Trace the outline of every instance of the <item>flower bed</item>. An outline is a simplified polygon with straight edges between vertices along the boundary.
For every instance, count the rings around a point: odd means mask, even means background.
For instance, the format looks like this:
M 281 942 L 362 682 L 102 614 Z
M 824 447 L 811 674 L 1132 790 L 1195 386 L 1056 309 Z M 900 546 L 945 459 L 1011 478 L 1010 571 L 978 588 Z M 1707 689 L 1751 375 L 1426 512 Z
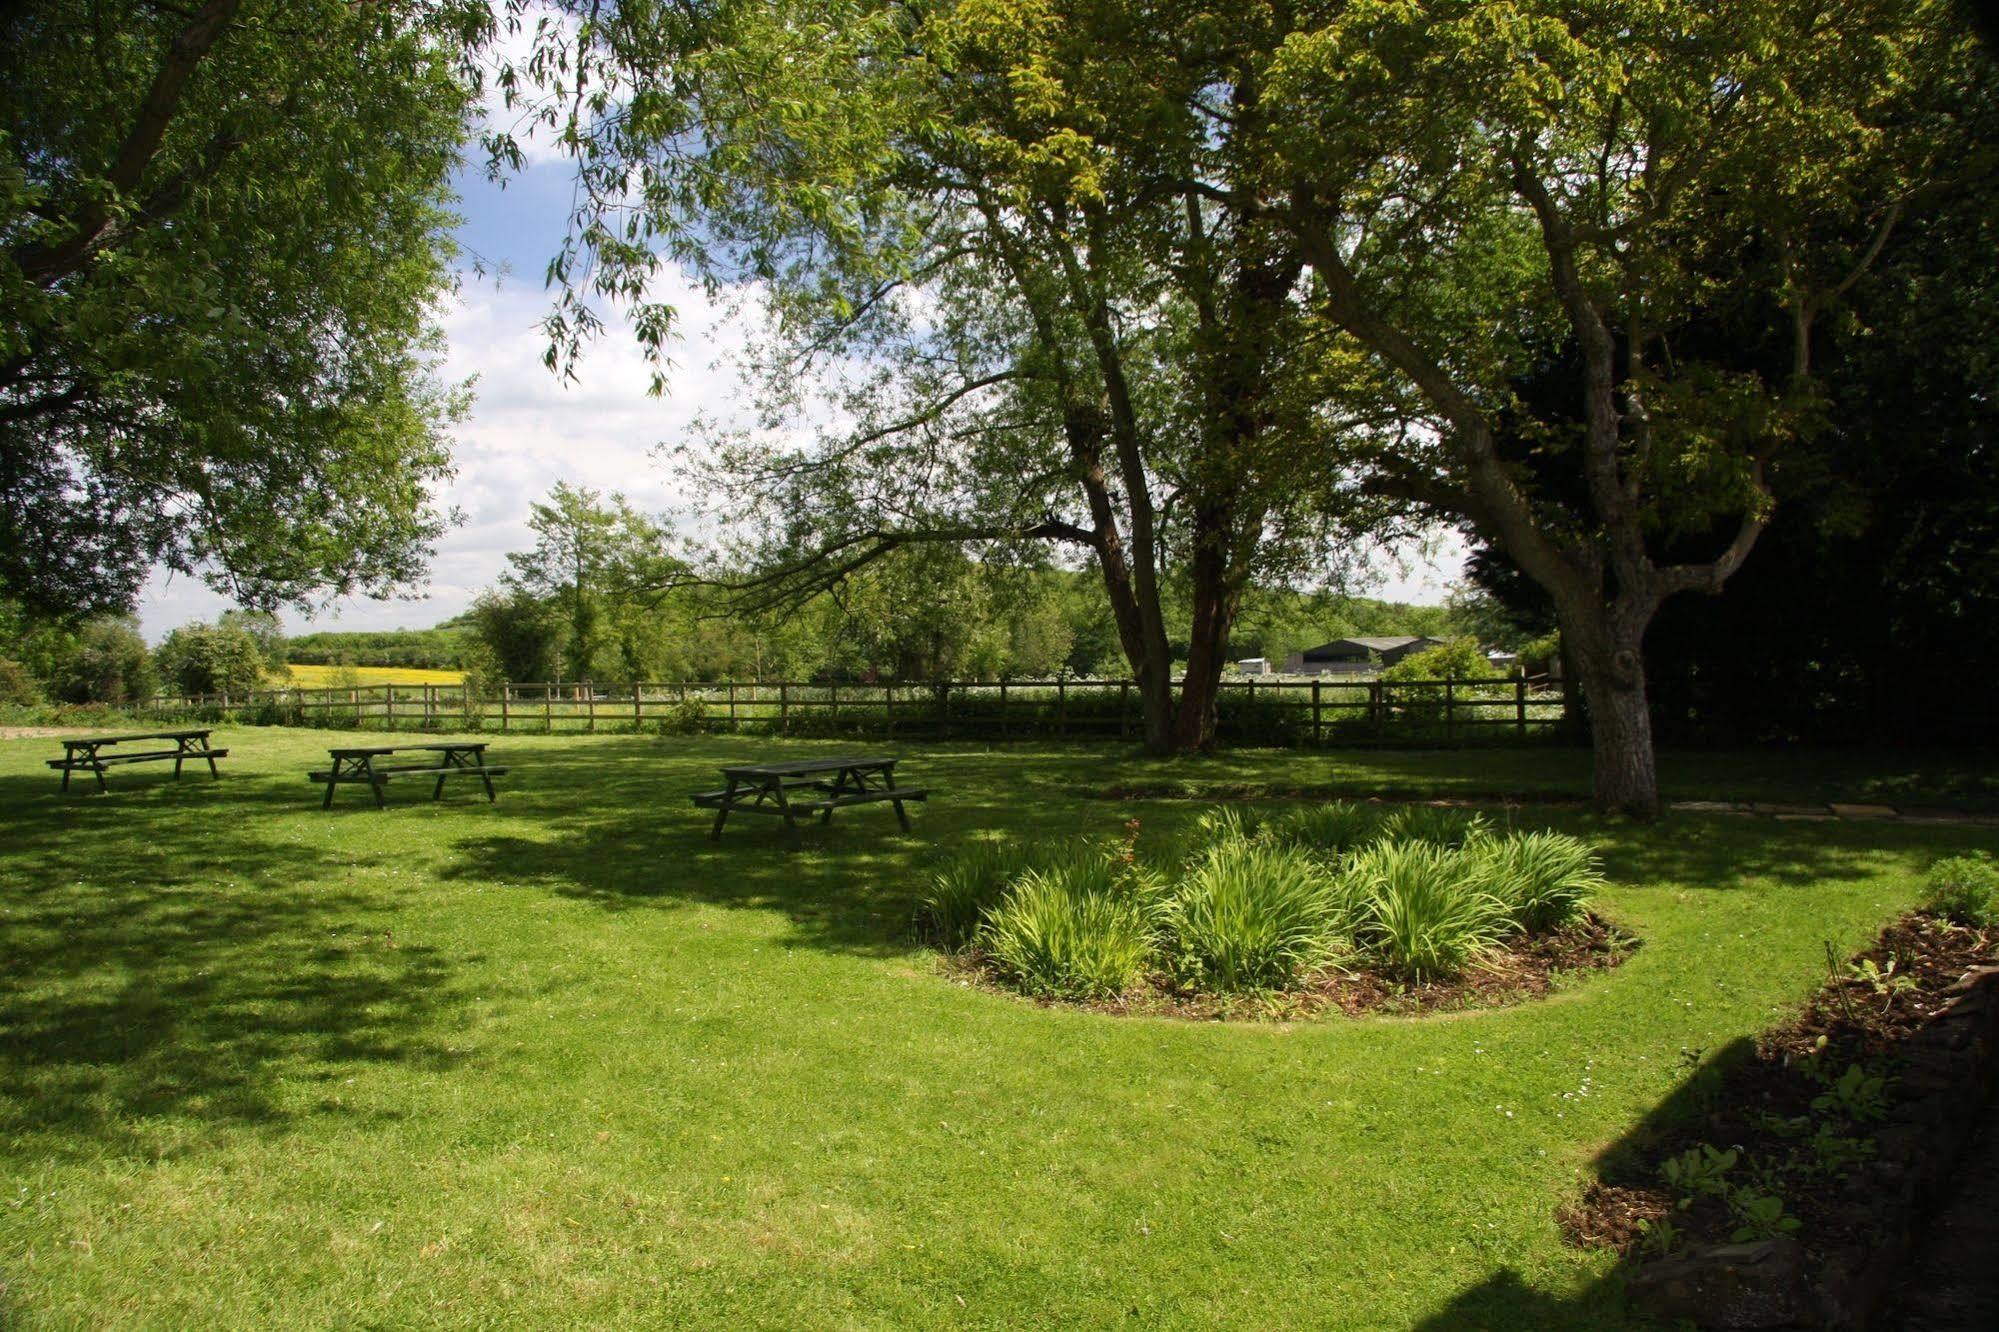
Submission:
M 1827 980 L 1795 1018 L 1764 1033 L 1744 1058 L 1696 1076 L 1690 1114 L 1608 1157 L 1603 1176 L 1559 1217 L 1572 1243 L 1617 1250 L 1642 1264 L 1628 1285 L 1634 1300 L 1658 1316 L 1718 1327 L 1859 1324 L 1907 1248 L 1912 1226 L 1948 1175 L 1992 1080 L 1999 1021 L 1999 949 L 1990 930 L 1999 889 L 1974 861 L 1941 863 L 1928 909 L 1887 926 L 1873 946 L 1848 960 L 1829 955 Z
M 925 927 L 950 955 L 950 972 L 961 980 L 1106 1011 L 1200 1017 L 1299 1016 L 1334 1008 L 1350 1013 L 1486 1006 L 1545 993 L 1567 973 L 1615 965 L 1631 942 L 1588 910 L 1602 875 L 1593 849 L 1569 836 L 1498 833 L 1483 818 L 1454 810 L 1414 807 L 1392 812 L 1338 801 L 1262 819 L 1238 809 L 1211 809 L 1188 838 L 1162 847 L 1142 846 L 1136 820 L 1119 840 L 1036 847 L 981 842 L 942 869 L 924 905 Z

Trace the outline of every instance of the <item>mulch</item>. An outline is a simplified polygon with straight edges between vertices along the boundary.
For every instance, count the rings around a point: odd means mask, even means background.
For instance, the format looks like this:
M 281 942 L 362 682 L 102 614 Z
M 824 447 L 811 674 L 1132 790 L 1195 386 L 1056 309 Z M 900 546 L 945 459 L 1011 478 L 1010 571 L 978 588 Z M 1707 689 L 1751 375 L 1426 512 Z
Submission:
M 1292 990 L 1256 995 L 1222 996 L 1185 990 L 1169 974 L 1154 974 L 1137 990 L 1112 1000 L 1076 1001 L 1045 997 L 1029 998 L 1042 1006 L 1076 1008 L 1110 1015 L 1160 1017 L 1199 1021 L 1308 1019 L 1336 1011 L 1350 1017 L 1414 1014 L 1498 1007 L 1544 997 L 1572 976 L 1617 966 L 1637 947 L 1637 940 L 1592 915 L 1558 931 L 1516 938 L 1482 958 L 1460 978 L 1418 983 L 1352 967 L 1331 968 Z M 960 983 L 1020 997 L 1018 990 L 1001 979 L 986 958 L 974 950 L 945 959 L 946 972 Z
M 1828 979 L 1795 1018 L 1762 1032 L 1749 1056 L 1723 1069 L 1701 1093 L 1695 1114 L 1605 1167 L 1609 1178 L 1594 1182 L 1557 1217 L 1572 1244 L 1631 1254 L 1643 1238 L 1642 1223 L 1670 1215 L 1675 1229 L 1691 1244 L 1727 1243 L 1736 1225 L 1718 1199 L 1705 1199 L 1679 1209 L 1670 1191 L 1657 1181 L 1663 1162 L 1703 1143 L 1739 1151 L 1738 1177 L 1761 1171 L 1802 1224 L 1797 1235 L 1809 1250 L 1829 1252 L 1867 1239 L 1870 1217 L 1841 1203 L 1842 1175 L 1819 1160 L 1795 1126 L 1814 1115 L 1812 1103 L 1827 1087 L 1807 1072 L 1815 1066 L 1835 1076 L 1854 1064 L 1887 1078 L 1886 1095 L 1893 1104 L 1898 1046 L 1947 1005 L 1947 990 L 1972 969 L 1991 964 L 1999 952 L 1993 937 L 1922 914 L 1909 914 L 1888 925 L 1871 948 L 1849 959 L 1829 959 Z M 1853 968 L 1870 961 L 1886 982 L 1859 975 Z M 1867 1142 L 1867 1127 L 1855 1126 L 1850 1135 Z

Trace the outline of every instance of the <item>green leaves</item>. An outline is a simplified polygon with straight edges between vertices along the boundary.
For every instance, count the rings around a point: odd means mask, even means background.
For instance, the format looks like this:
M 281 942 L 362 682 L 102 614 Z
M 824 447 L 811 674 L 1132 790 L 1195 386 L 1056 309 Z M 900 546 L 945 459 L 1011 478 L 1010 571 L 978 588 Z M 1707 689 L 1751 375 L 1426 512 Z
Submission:
M 428 493 L 450 471 L 446 431 L 463 410 L 463 394 L 434 380 L 435 300 L 450 286 L 447 187 L 471 94 L 460 45 L 491 27 L 484 6 L 449 0 L 357 8 L 328 3 L 120 9 L 116 22 L 95 22 L 73 6 L 33 5 L 14 16 L 0 67 L 0 119 L 10 127 L 0 159 L 0 347 L 0 584 L 42 612 L 66 615 L 127 604 L 152 563 L 199 575 L 250 604 L 308 603 L 329 592 L 389 593 L 416 582 L 445 520 Z M 234 10 L 212 43 L 183 43 L 209 10 Z M 173 99 L 153 96 L 162 77 L 196 52 Z

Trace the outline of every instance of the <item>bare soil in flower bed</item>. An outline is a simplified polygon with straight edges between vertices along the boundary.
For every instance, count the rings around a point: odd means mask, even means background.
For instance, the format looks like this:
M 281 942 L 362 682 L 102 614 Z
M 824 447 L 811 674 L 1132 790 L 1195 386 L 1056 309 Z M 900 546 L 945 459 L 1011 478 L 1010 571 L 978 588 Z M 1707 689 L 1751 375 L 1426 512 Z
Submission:
M 1198 1020 L 1285 1020 L 1320 1016 L 1333 1009 L 1352 1017 L 1493 1008 L 1546 996 L 1571 976 L 1616 967 L 1638 946 L 1638 940 L 1593 915 L 1570 926 L 1540 935 L 1518 937 L 1490 953 L 1458 978 L 1416 983 L 1353 967 L 1329 969 L 1294 989 L 1266 994 L 1225 996 L 1187 990 L 1165 973 L 1152 975 L 1140 989 L 1114 1000 L 1077 1001 L 1026 995 L 1045 1005 L 1074 1007 L 1100 1013 Z M 959 982 L 1022 997 L 976 949 L 946 958 L 946 973 Z
M 1813 1102 L 1828 1092 L 1826 1081 L 1854 1065 L 1886 1078 L 1883 1124 L 1894 1125 L 1900 1045 L 1947 1006 L 1949 989 L 1974 968 L 1992 965 L 1999 954 L 1993 937 L 1922 914 L 1909 914 L 1886 927 L 1872 948 L 1838 964 L 1796 1019 L 1762 1033 L 1749 1056 L 1720 1069 L 1710 1085 L 1694 1087 L 1695 1114 L 1632 1143 L 1606 1161 L 1603 1178 L 1557 1218 L 1570 1243 L 1633 1254 L 1644 1240 L 1643 1224 L 1668 1218 L 1686 1245 L 1726 1244 L 1734 1240 L 1737 1223 L 1720 1199 L 1708 1196 L 1682 1208 L 1659 1177 L 1663 1163 L 1703 1144 L 1740 1153 L 1732 1175 L 1766 1179 L 1800 1223 L 1796 1235 L 1809 1253 L 1831 1252 L 1870 1242 L 1875 1218 L 1869 1209 L 1854 1207 L 1844 1187 L 1849 1170 L 1828 1165 L 1803 1133 L 1781 1127 L 1816 1122 Z M 1867 1124 L 1846 1131 L 1868 1149 L 1878 1146 Z

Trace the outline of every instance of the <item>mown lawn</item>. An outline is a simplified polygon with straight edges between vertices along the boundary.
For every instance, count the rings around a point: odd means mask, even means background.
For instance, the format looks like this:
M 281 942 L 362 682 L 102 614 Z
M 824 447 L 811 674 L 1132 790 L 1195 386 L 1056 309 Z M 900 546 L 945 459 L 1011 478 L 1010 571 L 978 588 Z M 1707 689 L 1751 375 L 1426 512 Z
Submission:
M 1465 789 L 1505 775 L 1520 790 L 1573 787 L 1574 755 L 1233 756 L 1208 765 L 1156 765 L 1104 750 L 903 746 L 906 777 L 938 793 L 907 839 L 884 808 L 852 811 L 789 855 L 775 826 L 745 819 L 716 846 L 687 800 L 726 758 L 833 748 L 745 739 L 499 738 L 492 757 L 513 767 L 498 805 L 404 787 L 380 813 L 353 787 L 325 814 L 304 775 L 337 737 L 247 728 L 218 734 L 234 751 L 221 782 L 127 768 L 107 796 L 57 793 L 45 739 L 0 743 L 0 1326 L 887 1326 L 1620 1327 L 1608 1264 L 1562 1247 L 1551 1214 L 1601 1150 L 1640 1123 L 1707 1058 L 1768 1022 L 1823 975 L 1825 941 L 1845 951 L 1917 896 L 1919 870 L 1943 851 L 1999 843 L 1992 831 L 1679 817 L 1646 829 L 1543 808 L 1516 817 L 1599 838 L 1616 884 L 1603 909 L 1647 942 L 1625 966 L 1530 1007 L 1442 1017 L 1256 1025 L 1118 1019 L 1038 1006 L 949 983 L 909 933 L 912 902 L 931 861 L 982 828 L 1056 837 L 1133 818 L 1164 833 L 1197 805 L 1084 798 L 1112 783 L 1161 780 Z M 1713 778 L 1778 795 L 1786 775 L 1767 759 Z M 1669 780 L 1693 795 L 1701 765 L 1680 763 Z M 1815 795 L 1827 778 L 1809 768 L 1789 785 Z

